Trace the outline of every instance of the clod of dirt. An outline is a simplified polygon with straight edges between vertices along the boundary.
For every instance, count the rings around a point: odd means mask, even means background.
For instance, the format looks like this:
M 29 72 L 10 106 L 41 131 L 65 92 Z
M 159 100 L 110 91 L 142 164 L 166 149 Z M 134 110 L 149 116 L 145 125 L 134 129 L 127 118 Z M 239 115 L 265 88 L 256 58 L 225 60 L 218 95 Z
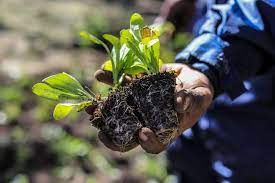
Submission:
M 179 124 L 177 116 L 177 112 L 175 110 L 174 102 L 175 84 L 176 78 L 174 73 L 164 72 L 166 73 L 162 73 L 146 76 L 136 81 L 131 84 L 131 95 L 134 99 L 138 111 L 141 115 L 145 126 L 149 128 L 154 131 L 158 138 L 163 144 L 167 144 L 175 137 Z
M 94 126 L 99 129 L 112 140 L 112 142 L 123 149 L 123 148 L 135 143 L 138 143 L 138 132 L 143 127 L 147 127 L 154 131 L 158 138 L 163 144 L 167 144 L 174 138 L 178 128 L 179 123 L 178 120 L 174 105 L 174 101 L 175 85 L 176 81 L 174 73 L 165 72 L 157 74 L 145 76 L 136 80 L 129 85 L 118 90 L 110 94 L 106 101 L 99 103 L 96 110 L 95 110 L 91 119 Z
M 110 94 L 107 100 L 99 104 L 97 109 L 95 110 L 92 123 L 95 127 L 99 129 L 112 140 L 114 144 L 122 148 L 122 149 L 132 144 L 137 142 L 137 133 L 142 127 L 142 125 L 134 113 L 134 109 L 127 103 L 127 94 L 128 88 L 124 87 L 117 91 Z

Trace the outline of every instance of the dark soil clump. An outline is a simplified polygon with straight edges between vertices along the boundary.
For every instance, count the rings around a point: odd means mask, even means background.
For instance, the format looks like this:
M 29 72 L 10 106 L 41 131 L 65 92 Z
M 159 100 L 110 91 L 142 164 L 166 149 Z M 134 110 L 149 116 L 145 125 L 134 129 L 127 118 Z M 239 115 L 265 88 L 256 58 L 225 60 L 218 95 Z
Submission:
M 99 104 L 97 109 L 94 113 L 92 124 L 99 129 L 106 135 L 118 146 L 122 148 L 131 145 L 131 143 L 137 142 L 137 136 L 136 134 L 142 126 L 142 125 L 134 113 L 134 109 L 127 103 L 127 96 L 126 91 L 129 89 L 125 87 L 111 94 L 107 99 L 107 100 Z
M 166 72 L 164 73 L 145 76 L 132 82 L 129 86 L 124 87 L 109 95 L 106 101 L 98 104 L 97 108 L 94 112 L 92 118 L 92 124 L 99 129 L 105 134 L 118 146 L 122 148 L 138 142 L 137 136 L 139 130 L 143 127 L 147 127 L 154 131 L 160 141 L 164 144 L 169 143 L 174 137 L 179 124 L 174 105 L 175 81 L 175 74 Z
M 166 72 L 165 73 L 146 76 L 132 83 L 131 95 L 132 95 L 136 104 L 138 110 L 141 115 L 144 122 L 144 126 L 148 127 L 155 132 L 159 140 L 164 144 L 169 143 L 171 139 L 173 139 L 178 127 L 178 120 L 174 105 L 175 81 L 175 74 Z

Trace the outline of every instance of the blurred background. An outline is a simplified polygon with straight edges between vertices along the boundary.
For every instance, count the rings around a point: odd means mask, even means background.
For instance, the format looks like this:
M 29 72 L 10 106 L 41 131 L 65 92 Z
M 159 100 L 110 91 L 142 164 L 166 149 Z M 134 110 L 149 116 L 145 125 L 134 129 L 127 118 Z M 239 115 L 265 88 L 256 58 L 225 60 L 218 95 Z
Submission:
M 162 1 L 158 0 L 24 0 L 0 0 L 0 182 L 23 183 L 107 183 L 112 182 L 137 183 L 150 182 L 148 183 L 162 182 L 166 183 L 175 182 L 174 176 L 169 174 L 164 153 L 159 155 L 148 155 L 139 148 L 127 153 L 119 153 L 113 152 L 104 147 L 97 139 L 97 131 L 89 124 L 89 116 L 84 112 L 75 114 L 61 121 L 53 121 L 52 112 L 56 103 L 51 101 L 39 98 L 32 93 L 31 89 L 33 84 L 52 74 L 64 71 L 76 77 L 83 85 L 87 85 L 95 92 L 107 93 L 109 87 L 96 81 L 93 76 L 94 71 L 107 59 L 103 49 L 93 46 L 83 47 L 78 36 L 79 31 L 84 30 L 99 36 L 104 33 L 119 34 L 119 30 L 128 27 L 130 15 L 134 12 L 142 13 L 148 23 L 152 23 L 158 14 Z M 184 47 L 191 38 L 188 34 L 178 33 L 171 38 L 171 32 L 162 37 L 163 47 L 161 51 L 164 62 L 172 62 L 176 52 Z

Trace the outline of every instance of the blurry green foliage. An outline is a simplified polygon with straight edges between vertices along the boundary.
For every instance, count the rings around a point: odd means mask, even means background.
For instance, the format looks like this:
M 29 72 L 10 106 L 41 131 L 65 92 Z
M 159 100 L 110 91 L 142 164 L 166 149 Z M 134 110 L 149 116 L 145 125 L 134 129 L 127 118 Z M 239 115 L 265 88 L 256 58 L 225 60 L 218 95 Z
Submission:
M 138 158 L 136 166 L 137 170 L 148 177 L 152 178 L 160 182 L 164 181 L 168 174 L 166 168 L 166 163 L 164 157 L 163 157 L 160 155 L 156 156 L 158 157 L 154 157 L 151 155 L 146 154 L 148 155 L 142 155 L 139 157 Z
M 110 32 L 111 30 L 111 22 L 106 17 L 102 16 L 91 16 L 87 17 L 84 23 L 85 25 L 83 29 L 92 34 L 98 36 L 104 34 L 102 33 Z
M 192 35 L 188 33 L 177 33 L 175 36 L 174 40 L 173 38 L 173 46 L 174 50 L 180 50 L 187 46 L 190 41 L 191 43 L 192 37 Z
M 28 177 L 26 175 L 22 174 L 19 174 L 15 176 L 14 179 L 10 182 L 13 183 L 29 183 Z

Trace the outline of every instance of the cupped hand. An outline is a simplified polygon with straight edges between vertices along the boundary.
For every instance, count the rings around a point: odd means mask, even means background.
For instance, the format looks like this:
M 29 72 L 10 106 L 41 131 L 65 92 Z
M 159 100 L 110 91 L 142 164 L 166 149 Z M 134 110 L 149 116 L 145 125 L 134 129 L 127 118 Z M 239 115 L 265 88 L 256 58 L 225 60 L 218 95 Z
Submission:
M 200 72 L 184 64 L 166 64 L 162 66 L 161 72 L 175 71 L 177 76 L 176 81 L 175 108 L 178 113 L 178 117 L 180 124 L 178 130 L 177 136 L 178 136 L 187 129 L 192 127 L 198 120 L 201 115 L 205 112 L 210 104 L 211 104 L 214 93 L 213 88 L 210 82 L 206 76 Z M 166 149 L 167 144 L 162 144 L 157 138 L 153 131 L 148 128 L 142 128 L 139 132 L 139 143 L 144 150 L 149 153 L 156 154 L 160 153 Z M 128 151 L 138 146 L 138 144 L 134 144 L 128 147 L 123 148 L 123 150 L 115 145 L 100 131 L 98 135 L 101 141 L 104 145 L 112 150 L 117 151 Z M 98 70 L 95 74 L 95 78 L 99 81 L 108 84 L 112 84 L 112 74 L 108 71 Z M 130 77 L 126 77 L 125 82 L 126 84 L 132 80 Z M 88 109 L 87 112 L 91 115 L 91 109 Z

